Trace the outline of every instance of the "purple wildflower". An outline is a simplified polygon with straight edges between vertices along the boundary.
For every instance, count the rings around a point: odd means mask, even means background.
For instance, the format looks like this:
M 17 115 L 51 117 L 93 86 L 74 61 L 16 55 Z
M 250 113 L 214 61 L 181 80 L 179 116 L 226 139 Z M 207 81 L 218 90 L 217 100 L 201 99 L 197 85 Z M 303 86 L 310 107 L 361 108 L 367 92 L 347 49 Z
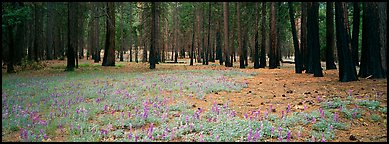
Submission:
M 317 96 L 317 101 L 320 102 L 321 102 L 320 96 Z
M 352 91 L 350 88 L 349 92 L 349 96 L 352 96 L 353 89 Z
M 174 134 L 174 129 L 172 129 L 170 140 L 171 142 L 173 140 Z
M 132 117 L 131 116 L 131 112 L 129 110 L 128 114 L 128 118 Z
M 132 137 L 132 134 L 130 132 L 128 135 L 128 139 L 129 141 Z
M 289 103 L 286 110 L 286 113 L 290 113 L 289 112 L 291 108 Z
M 216 136 L 215 140 L 218 141 L 219 141 L 219 135 L 216 135 Z
M 304 105 L 304 111 L 306 111 L 307 107 L 308 106 Z
M 338 115 L 335 111 L 334 116 L 334 118 L 333 118 L 335 122 L 338 122 L 338 118 L 339 120 Z
M 107 110 L 108 105 L 105 105 L 104 107 L 104 111 L 108 111 Z
M 312 121 L 312 123 L 316 123 L 316 118 L 313 118 Z
M 284 117 L 284 111 L 281 111 L 282 115 L 281 119 L 282 118 Z
M 194 130 L 193 129 L 193 123 L 191 123 L 190 126 L 190 131 Z
M 270 113 L 272 110 L 272 104 L 270 104 Z
M 245 113 L 244 116 L 245 119 L 249 118 L 248 117 L 247 113 Z
M 259 136 L 259 132 L 258 128 L 257 128 L 253 138 L 253 141 L 257 141 L 257 139 L 258 139 L 260 135 Z
M 185 121 L 187 124 L 189 120 L 189 116 L 187 114 L 185 117 Z
M 315 138 L 312 134 L 311 141 L 311 142 L 315 142 Z
M 252 133 L 252 129 L 250 127 L 250 130 L 247 136 L 248 137 L 247 140 L 249 143 L 251 141 Z
M 290 142 L 291 136 L 291 131 L 289 130 L 287 134 L 287 142 Z
M 356 110 L 354 113 L 353 111 L 352 117 L 355 118 L 356 118 L 357 114 Z
M 204 135 L 200 134 L 200 142 L 204 142 L 203 136 Z
M 301 134 L 301 132 L 299 130 L 297 134 L 298 140 L 300 138 Z
M 135 138 L 135 142 L 137 142 L 139 137 L 136 133 Z
M 322 134 L 322 138 L 321 142 L 326 142 L 325 139 L 324 133 Z
M 275 134 L 274 133 L 274 127 L 272 127 L 271 130 L 271 135 Z

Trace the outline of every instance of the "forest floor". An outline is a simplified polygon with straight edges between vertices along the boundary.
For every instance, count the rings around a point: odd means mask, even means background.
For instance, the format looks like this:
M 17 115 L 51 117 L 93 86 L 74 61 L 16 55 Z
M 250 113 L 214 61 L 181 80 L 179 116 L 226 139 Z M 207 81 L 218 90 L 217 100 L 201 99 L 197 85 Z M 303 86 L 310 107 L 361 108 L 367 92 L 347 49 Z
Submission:
M 89 60 L 80 60 L 80 68 L 76 70 L 75 74 L 90 73 L 103 70 L 106 75 L 121 73 L 146 75 L 144 81 L 148 83 L 147 76 L 153 76 L 164 77 L 166 71 L 195 71 L 199 70 L 220 71 L 233 71 L 233 74 L 228 73 L 223 75 L 232 75 L 236 78 L 225 82 L 235 81 L 233 85 L 244 84 L 242 88 L 230 91 L 222 86 L 216 90 L 208 91 L 207 86 L 194 90 L 188 89 L 195 95 L 194 91 L 207 91 L 205 95 L 201 98 L 195 97 L 178 87 L 173 90 L 159 86 L 160 95 L 169 95 L 182 94 L 186 96 L 172 98 L 172 102 L 168 100 L 167 105 L 180 107 L 177 103 L 186 102 L 185 106 L 188 110 L 179 109 L 180 113 L 174 113 L 177 111 L 169 111 L 169 119 L 174 121 L 168 123 L 174 123 L 177 118 L 185 118 L 183 114 L 193 114 L 201 108 L 205 118 L 213 118 L 213 114 L 205 115 L 214 110 L 215 106 L 224 106 L 228 104 L 229 110 L 235 111 L 237 119 L 250 121 L 253 117 L 260 120 L 250 124 L 260 124 L 262 129 L 262 123 L 256 123 L 262 120 L 266 120 L 270 123 L 265 123 L 265 128 L 261 134 L 263 137 L 259 141 L 280 141 L 277 137 L 278 127 L 292 131 L 291 141 L 321 141 L 325 137 L 325 141 L 344 142 L 387 142 L 387 79 L 365 79 L 360 77 L 358 81 L 350 82 L 338 82 L 338 70 L 323 70 L 324 77 L 314 77 L 310 74 L 295 74 L 294 65 L 285 63 L 278 69 L 253 69 L 251 62 L 246 69 L 239 69 L 239 63 L 234 63 L 234 68 L 228 68 L 212 62 L 207 66 L 195 63 L 194 67 L 187 64 L 169 64 L 165 63 L 157 64 L 155 70 L 148 69 L 148 63 L 122 62 L 116 62 L 116 67 L 102 67 L 100 62 L 98 65 Z M 22 124 L 18 124 L 17 128 L 9 128 L 4 126 L 5 114 L 11 113 L 11 106 L 5 107 L 8 99 L 13 99 L 6 96 L 19 90 L 11 89 L 11 81 L 16 79 L 28 84 L 28 79 L 62 76 L 66 75 L 64 71 L 67 61 L 54 61 L 45 61 L 45 68 L 38 70 L 19 71 L 15 74 L 7 74 L 4 68 L 2 72 L 2 88 L 2 115 L 3 122 L 2 141 L 29 141 L 22 138 L 21 130 L 29 128 L 23 128 Z M 159 138 L 155 137 L 156 141 L 252 141 L 248 138 L 248 132 L 234 131 L 245 134 L 231 134 L 235 136 L 232 140 L 227 136 L 223 137 L 223 127 L 219 128 L 215 125 L 207 125 L 213 129 L 201 131 L 207 126 L 206 120 L 199 122 L 193 120 L 195 127 L 200 130 L 194 131 L 190 130 L 182 132 L 178 129 L 190 129 L 181 123 L 177 125 L 176 134 L 183 134 L 172 138 Z M 72 133 L 55 130 L 55 134 L 49 133 L 47 128 L 48 138 L 40 138 L 35 141 L 114 141 L 122 137 L 124 142 L 127 136 L 117 136 L 113 131 L 113 136 L 94 136 L 90 139 L 72 139 L 68 137 L 81 134 L 76 132 Z M 153 120 L 147 119 L 144 124 L 140 124 L 138 131 L 150 128 Z M 94 123 L 99 124 L 101 128 L 106 127 L 104 121 L 99 118 L 87 118 Z M 126 83 L 108 76 L 106 84 Z M 119 130 L 119 126 L 124 127 L 124 134 L 128 134 L 127 125 L 114 124 L 115 130 Z M 156 128 L 155 133 L 164 132 L 160 121 Z M 183 81 L 174 81 L 176 85 L 181 85 L 176 82 L 183 83 L 197 81 L 189 78 Z M 79 80 L 74 84 L 93 81 L 93 79 Z M 235 76 L 235 72 L 242 72 L 249 76 Z M 202 82 L 206 84 L 208 77 L 200 78 L 198 83 Z M 111 115 L 102 110 L 95 113 L 101 115 Z M 287 138 L 287 131 L 282 131 L 284 142 Z M 93 99 L 95 101 L 97 97 L 84 97 L 85 101 Z M 119 109 L 111 116 L 120 117 Z M 147 133 L 138 133 L 138 137 L 146 137 Z M 48 120 L 48 112 L 40 115 Z M 18 106 L 27 107 L 28 103 L 24 102 Z M 334 122 L 335 114 L 339 114 L 339 119 Z M 274 134 L 269 132 L 271 127 L 275 127 Z M 5 122 L 11 123 L 13 117 L 9 114 L 10 120 Z M 219 80 L 224 76 L 213 79 L 208 80 Z M 221 133 L 214 138 L 213 133 Z M 95 81 L 104 82 L 104 78 Z M 151 95 L 155 92 L 149 88 Z M 285 112 L 286 118 L 280 116 Z M 165 127 L 170 129 L 174 124 Z M 87 89 L 93 85 L 82 87 Z M 113 103 L 106 99 L 105 103 Z M 48 106 L 54 100 L 50 99 Z M 155 140 L 154 137 L 150 137 L 151 141 Z M 141 140 L 148 141 L 147 137 Z M 81 91 L 82 95 L 88 93 Z M 144 107 L 139 105 L 139 110 Z M 200 128 L 195 124 L 201 124 Z M 255 128 L 260 126 L 248 126 Z M 21 88 L 20 93 L 25 90 Z M 258 114 L 261 118 L 254 116 Z M 307 118 L 296 118 L 305 116 Z M 158 86 L 158 82 L 153 82 Z M 9 107 L 9 111 L 4 110 Z M 287 123 L 292 123 L 290 127 Z M 284 119 L 279 121 L 275 119 Z

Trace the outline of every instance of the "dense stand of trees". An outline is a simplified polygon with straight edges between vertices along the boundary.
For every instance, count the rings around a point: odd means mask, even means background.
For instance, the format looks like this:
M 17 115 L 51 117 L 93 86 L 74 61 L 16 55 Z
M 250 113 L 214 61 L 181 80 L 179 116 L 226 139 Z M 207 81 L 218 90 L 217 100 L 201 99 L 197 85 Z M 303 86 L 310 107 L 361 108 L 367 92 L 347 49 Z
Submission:
M 2 7 L 2 59 L 3 65 L 9 73 L 15 72 L 14 65 L 23 66 L 45 60 L 59 59 L 67 61 L 66 71 L 72 71 L 78 67 L 78 60 L 85 57 L 105 66 L 115 66 L 115 60 L 131 62 L 149 62 L 151 70 L 155 68 L 157 63 L 170 61 L 177 64 L 181 58 L 190 58 L 190 66 L 199 63 L 207 65 L 211 62 L 217 62 L 231 68 L 238 58 L 240 68 L 250 67 L 249 60 L 253 63 L 254 68 L 282 68 L 283 57 L 294 56 L 295 72 L 312 74 L 316 77 L 323 76 L 321 61 L 325 61 L 325 70 L 336 69 L 339 64 L 339 81 L 353 81 L 360 77 L 385 78 L 387 74 L 386 65 L 387 61 L 386 57 L 387 45 L 386 38 L 387 16 L 386 12 L 387 2 L 349 2 L 335 3 L 335 9 L 333 2 L 260 2 L 249 3 L 209 2 L 109 2 L 105 3 L 93 2 L 3 2 Z M 356 67 L 360 67 L 357 74 Z

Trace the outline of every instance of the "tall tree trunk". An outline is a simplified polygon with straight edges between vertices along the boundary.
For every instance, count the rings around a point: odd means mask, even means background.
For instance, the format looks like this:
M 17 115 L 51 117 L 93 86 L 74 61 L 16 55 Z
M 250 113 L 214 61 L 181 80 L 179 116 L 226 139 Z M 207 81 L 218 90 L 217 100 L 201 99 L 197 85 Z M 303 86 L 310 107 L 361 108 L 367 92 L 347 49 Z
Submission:
M 258 12 L 259 14 L 259 8 L 258 4 L 259 6 L 258 2 L 254 3 L 256 4 L 255 13 L 255 36 L 254 40 L 255 38 L 254 54 L 254 69 L 258 69 L 260 67 L 259 64 L 259 52 L 258 47 L 259 49 L 258 44 L 258 28 L 259 16 Z
M 224 50 L 223 50 L 225 58 L 225 66 L 228 67 L 232 67 L 232 60 L 230 60 L 230 56 L 229 43 L 229 39 L 228 22 L 228 15 L 229 7 L 229 3 L 225 2 L 223 2 L 224 12 Z
M 76 28 L 75 25 L 75 19 L 76 12 L 74 11 L 77 5 L 77 3 L 73 2 L 68 2 L 68 24 L 67 37 L 68 37 L 67 41 L 67 45 L 68 47 L 66 55 L 67 55 L 67 66 L 65 71 L 74 71 L 75 63 L 74 50 L 76 38 L 72 36 L 74 35 L 74 32 L 72 30 Z
M 308 27 L 308 34 L 309 38 L 308 41 L 309 47 L 311 50 L 312 69 L 313 71 L 314 77 L 323 77 L 323 76 L 320 59 L 320 51 L 319 32 L 319 24 L 318 20 L 319 12 L 319 3 L 317 2 L 313 2 L 311 8 L 309 9 L 308 22 L 309 22 Z
M 107 2 L 107 17 L 108 15 L 106 22 L 106 37 L 105 44 L 103 61 L 102 66 L 115 66 L 115 50 L 114 52 L 115 44 L 115 13 L 114 2 Z
M 360 21 L 360 9 L 359 2 L 353 2 L 354 11 L 353 14 L 353 25 L 352 34 L 351 45 L 351 49 L 353 61 L 355 65 L 355 66 L 359 66 L 358 46 L 359 37 Z
M 349 48 L 349 44 L 347 36 L 347 32 L 346 28 L 344 24 L 344 19 L 343 10 L 341 2 L 335 2 L 335 13 L 336 29 L 337 47 L 339 63 L 339 80 L 342 82 L 354 81 L 357 80 L 356 70 L 353 62 L 352 61 L 351 52 Z
M 266 2 L 262 2 L 262 17 L 261 21 L 262 19 L 261 30 L 262 35 L 261 38 L 261 48 L 260 63 L 259 68 L 265 68 L 266 66 L 266 36 L 265 31 L 266 31 L 265 27 L 266 23 Z
M 361 65 L 359 73 L 359 77 L 365 77 L 372 76 L 372 78 L 386 78 L 385 70 L 381 67 L 383 62 L 381 58 L 381 49 L 384 45 L 382 41 L 383 37 L 380 36 L 383 31 L 379 31 L 384 28 L 380 25 L 381 22 L 379 17 L 381 16 L 378 7 L 383 8 L 379 5 L 384 3 L 373 2 L 369 2 L 364 4 L 363 14 L 362 45 Z
M 277 44 L 276 46 L 277 36 L 276 24 L 275 7 L 275 2 L 271 2 L 270 19 L 270 40 L 271 47 L 270 47 L 269 64 L 269 69 L 273 69 L 277 67 L 277 65 L 276 60 L 277 62 L 276 50 Z
M 22 61 L 22 58 L 24 58 L 25 54 L 26 41 L 26 37 L 25 37 L 27 34 L 26 30 L 27 24 L 25 20 L 20 20 L 20 23 L 16 25 L 16 32 L 15 41 L 18 43 L 14 43 L 15 49 L 14 54 L 14 58 L 13 60 L 14 64 L 21 65 Z M 18 9 L 24 6 L 23 2 L 16 2 L 15 4 Z
M 383 71 L 385 77 L 387 78 L 388 73 L 387 72 L 387 2 L 381 2 L 383 3 L 378 3 L 378 12 L 380 35 L 380 47 L 381 45 L 380 52 L 381 50 L 380 54 Z
M 302 73 L 302 66 L 300 57 L 300 53 L 298 41 L 296 29 L 294 17 L 294 11 L 292 2 L 288 2 L 289 10 L 290 19 L 292 35 L 293 37 L 293 42 L 295 54 L 295 59 L 294 57 L 295 65 L 295 72 L 298 73 Z
M 335 46 L 334 35 L 334 20 L 333 15 L 334 17 L 333 6 L 333 2 L 327 2 L 326 11 L 326 69 L 328 70 L 332 69 L 336 69 L 336 66 L 334 62 L 334 50 Z
M 175 26 L 174 31 L 174 50 L 175 54 L 174 55 L 174 63 L 175 63 L 179 62 L 177 61 L 178 57 L 178 52 L 177 37 L 178 36 L 177 33 L 178 26 L 177 23 L 177 15 L 174 15 L 174 28 Z M 176 1 L 174 8 L 174 10 L 176 14 L 178 13 L 177 8 L 178 7 L 178 3 Z
M 194 21 L 196 20 L 193 20 L 193 25 L 192 29 L 193 27 L 192 32 L 192 42 L 190 56 L 190 65 L 192 66 L 193 65 L 194 53 L 194 45 L 195 41 L 194 43 L 195 39 L 195 22 Z M 195 12 L 194 15 L 195 17 Z
M 210 42 L 210 36 L 211 32 L 210 28 L 211 16 L 211 2 L 209 2 L 208 7 L 208 35 L 207 42 L 208 42 L 205 55 L 205 62 L 206 60 L 205 64 L 208 65 L 209 63 L 209 55 L 211 47 Z
M 307 46 L 307 2 L 301 2 L 301 46 L 300 44 L 302 57 L 303 65 L 303 70 L 307 70 L 304 72 L 308 73 L 309 57 L 308 59 L 309 50 Z
M 151 6 L 152 12 L 152 25 L 151 29 L 152 27 L 151 36 L 151 42 L 149 59 L 150 67 L 148 68 L 153 69 L 155 69 L 156 66 L 155 65 L 156 63 L 155 54 L 156 38 L 157 40 L 156 33 L 156 21 L 157 17 L 156 6 L 156 2 L 152 2 Z
M 124 60 L 123 61 L 124 45 L 124 23 L 123 25 L 124 21 L 124 16 L 123 3 L 120 3 L 121 6 L 120 7 L 119 5 L 121 14 L 120 27 L 120 51 L 119 58 L 122 63 Z
M 239 51 L 240 57 L 239 55 L 240 64 L 240 68 L 245 68 L 244 62 L 244 58 L 243 54 L 244 52 L 242 44 L 241 32 L 240 21 L 240 4 L 241 3 L 237 2 L 237 7 L 236 5 L 237 11 L 237 25 L 238 31 L 237 29 L 238 33 L 238 38 L 237 42 L 238 41 Z
M 99 4 L 97 3 L 95 3 L 95 19 L 94 23 L 95 27 L 94 31 L 95 35 L 94 33 L 95 39 L 94 37 L 95 45 L 95 50 L 94 54 L 95 52 L 95 57 L 94 62 L 96 63 L 100 62 L 100 20 L 101 19 L 97 18 L 99 14 L 98 12 Z

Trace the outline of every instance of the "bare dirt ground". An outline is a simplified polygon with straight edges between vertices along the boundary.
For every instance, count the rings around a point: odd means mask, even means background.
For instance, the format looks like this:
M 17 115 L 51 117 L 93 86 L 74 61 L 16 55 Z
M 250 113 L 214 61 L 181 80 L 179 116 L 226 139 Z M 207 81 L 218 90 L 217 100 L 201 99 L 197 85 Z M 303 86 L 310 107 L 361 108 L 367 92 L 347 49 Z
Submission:
M 307 106 L 306 111 L 318 110 L 320 106 L 315 99 L 319 96 L 324 100 L 334 97 L 346 98 L 350 90 L 354 90 L 352 95 L 366 97 L 380 101 L 382 106 L 387 107 L 387 79 L 365 79 L 360 77 L 358 81 L 350 82 L 338 82 L 338 70 L 323 70 L 324 77 L 315 77 L 309 74 L 294 74 L 294 64 L 284 64 L 278 69 L 270 69 L 266 68 L 256 69 L 252 68 L 253 63 L 249 63 L 249 67 L 245 69 L 239 69 L 239 63 L 234 63 L 234 68 L 227 68 L 216 63 L 211 63 L 207 66 L 197 63 L 190 67 L 188 63 L 180 64 L 170 64 L 162 63 L 157 65 L 155 70 L 148 69 L 149 63 L 121 62 L 116 62 L 117 65 L 122 65 L 122 67 L 99 67 L 94 69 L 116 72 L 143 72 L 159 70 L 176 70 L 209 69 L 235 69 L 250 73 L 257 73 L 253 78 L 244 78 L 239 81 L 248 83 L 248 87 L 238 92 L 217 92 L 206 95 L 203 101 L 192 97 L 189 101 L 194 108 L 201 107 L 205 109 L 209 109 L 215 101 L 222 104 L 228 101 L 229 107 L 233 107 L 241 118 L 246 113 L 259 109 L 265 110 L 271 103 L 278 113 L 290 103 L 293 111 L 302 111 L 301 107 L 301 103 Z M 365 118 L 347 122 L 351 125 L 349 130 L 343 131 L 339 131 L 336 135 L 335 142 L 356 142 L 354 141 L 368 142 L 372 141 L 377 142 L 387 142 L 387 115 L 381 114 L 382 119 L 377 122 L 372 122 L 368 120 L 372 113 L 363 113 L 361 117 Z M 27 71 L 20 71 L 16 75 L 51 75 L 57 73 L 62 73 L 64 67 L 59 67 L 66 65 L 66 61 L 56 61 L 45 61 L 47 67 L 41 70 Z M 81 60 L 80 63 L 85 63 L 94 64 L 92 60 Z M 75 71 L 82 73 L 86 68 L 81 67 Z M 357 140 L 350 140 L 351 135 L 355 136 Z M 6 70 L 2 69 L 3 75 L 6 75 Z M 12 141 L 11 137 L 2 137 Z M 380 97 L 376 96 L 378 93 L 383 95 Z

